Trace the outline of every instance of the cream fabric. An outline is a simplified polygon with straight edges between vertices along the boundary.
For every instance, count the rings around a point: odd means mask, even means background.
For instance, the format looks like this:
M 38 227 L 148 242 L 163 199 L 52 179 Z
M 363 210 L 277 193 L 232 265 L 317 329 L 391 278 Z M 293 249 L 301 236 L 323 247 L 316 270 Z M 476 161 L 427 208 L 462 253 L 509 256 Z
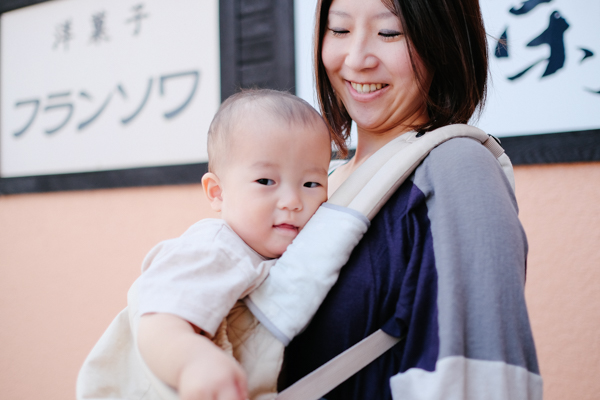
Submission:
M 221 220 L 205 220 L 192 226 L 182 237 L 163 242 L 154 248 L 144 260 L 142 276 L 133 284 L 128 294 L 128 307 L 118 315 L 96 345 L 84 363 L 77 380 L 77 399 L 177 399 L 176 393 L 152 374 L 139 355 L 135 341 L 140 316 L 149 312 L 168 312 L 179 316 L 193 323 L 213 336 L 213 341 L 236 358 L 248 374 L 250 399 L 271 400 L 276 396 L 276 382 L 283 357 L 284 345 L 256 319 L 240 299 L 253 290 L 261 283 L 272 266 L 290 281 L 292 287 L 295 281 L 303 289 L 290 292 L 288 298 L 277 297 L 287 304 L 296 304 L 290 317 L 296 325 L 305 326 L 337 278 L 341 266 L 345 264 L 351 251 L 368 228 L 368 222 L 364 216 L 340 207 L 321 206 L 280 260 L 264 260 L 250 248 Z
M 466 137 L 476 140 L 483 144 L 494 154 L 504 171 L 514 191 L 514 178 L 510 161 L 500 146 L 484 132 L 477 128 L 462 124 L 456 124 L 443 127 L 418 137 L 417 132 L 409 131 L 390 141 L 356 169 L 330 197 L 326 204 L 330 207 L 339 207 L 347 212 L 354 212 L 372 219 L 397 189 L 412 173 L 433 148 L 453 138 Z M 274 270 L 268 279 L 249 295 L 245 301 L 257 318 L 275 335 L 287 345 L 288 341 L 303 329 L 304 325 L 295 322 L 291 316 L 294 305 L 287 301 L 287 294 L 298 286 L 291 287 L 287 277 Z M 304 286 L 310 286 L 317 278 L 308 276 Z M 336 256 L 337 246 L 324 256 Z M 320 276 L 318 271 L 314 271 L 316 277 Z M 341 258 L 346 256 L 340 253 Z
M 542 379 L 540 375 L 530 372 L 524 367 L 508 364 L 503 361 L 495 361 L 470 359 L 460 356 L 451 356 L 437 360 L 435 371 L 427 371 L 422 369 L 414 368 L 392 377 L 390 381 L 393 399 L 422 400 L 477 400 L 481 399 L 496 400 L 509 400 L 532 399 L 540 400 L 543 398 Z
M 162 242 L 153 248 L 143 261 L 142 274 L 139 278 L 140 308 L 141 315 L 148 313 L 168 313 L 176 315 L 194 324 L 213 337 L 219 325 L 234 305 L 237 300 L 245 296 L 259 285 L 266 277 L 275 260 L 266 260 L 253 250 L 221 219 L 205 219 L 193 225 L 180 237 Z

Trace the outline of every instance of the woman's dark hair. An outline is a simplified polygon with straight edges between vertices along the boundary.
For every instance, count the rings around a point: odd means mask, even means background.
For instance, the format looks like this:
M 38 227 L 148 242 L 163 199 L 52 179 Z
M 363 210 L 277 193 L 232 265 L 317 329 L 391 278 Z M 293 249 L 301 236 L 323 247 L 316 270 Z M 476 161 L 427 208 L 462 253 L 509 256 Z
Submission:
M 467 123 L 476 110 L 481 108 L 485 102 L 488 68 L 488 57 L 486 36 L 478 0 L 381 0 L 384 5 L 399 18 L 406 38 L 412 67 L 428 113 L 429 121 L 421 125 L 411 127 L 417 131 L 427 132 L 449 124 Z M 327 75 L 321 56 L 323 39 L 327 29 L 328 15 L 332 0 L 319 0 L 316 16 L 314 56 L 317 93 L 320 107 L 340 157 L 345 157 L 347 153 L 346 141 L 350 134 L 351 118 L 344 106 L 336 96 Z M 427 77 L 419 71 L 415 57 L 421 60 L 431 80 L 428 87 Z

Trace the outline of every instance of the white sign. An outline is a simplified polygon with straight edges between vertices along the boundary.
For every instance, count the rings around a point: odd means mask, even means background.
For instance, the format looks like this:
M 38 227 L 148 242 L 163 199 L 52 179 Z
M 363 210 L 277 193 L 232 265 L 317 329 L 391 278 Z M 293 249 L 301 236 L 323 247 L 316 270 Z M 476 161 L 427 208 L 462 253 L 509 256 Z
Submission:
M 11 177 L 106 170 L 206 162 L 206 134 L 210 122 L 220 103 L 218 0 L 56 0 L 1 14 L 0 29 L 0 95 L 0 177 Z
M 600 1 L 578 0 L 480 0 L 488 38 L 490 55 L 490 77 L 487 103 L 481 118 L 473 123 L 490 133 L 499 136 L 522 135 L 596 129 L 600 128 L 600 22 Z M 312 61 L 312 43 L 316 0 L 295 0 L 295 15 L 297 94 L 316 106 Z M 506 32 L 508 46 L 496 54 L 497 40 Z
M 491 76 L 487 106 L 481 119 L 477 125 L 489 133 L 502 136 L 587 130 L 600 128 L 600 25 L 597 20 L 600 15 L 600 1 L 580 0 L 528 0 L 523 2 L 507 0 L 481 0 L 481 6 L 488 34 Z M 506 39 L 507 47 L 499 46 L 495 39 Z

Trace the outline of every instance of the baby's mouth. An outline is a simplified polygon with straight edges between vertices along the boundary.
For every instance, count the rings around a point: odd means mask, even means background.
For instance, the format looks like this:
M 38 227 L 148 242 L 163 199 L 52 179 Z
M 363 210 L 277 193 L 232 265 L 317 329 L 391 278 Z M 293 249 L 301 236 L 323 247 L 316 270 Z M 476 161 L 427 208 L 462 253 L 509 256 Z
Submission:
M 281 231 L 290 233 L 291 234 L 296 234 L 299 232 L 299 228 L 294 225 L 285 223 L 281 223 L 283 224 L 272 225 L 275 226 L 273 227 Z
M 362 83 L 350 82 L 353 88 L 359 93 L 370 93 L 379 90 L 388 86 L 388 84 L 380 83 Z

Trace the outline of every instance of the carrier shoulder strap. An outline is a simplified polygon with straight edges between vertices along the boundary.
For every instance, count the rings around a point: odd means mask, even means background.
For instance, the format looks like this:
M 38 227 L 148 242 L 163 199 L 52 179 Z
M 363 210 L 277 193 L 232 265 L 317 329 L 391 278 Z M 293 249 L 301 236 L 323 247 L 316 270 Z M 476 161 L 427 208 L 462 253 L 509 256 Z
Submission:
M 511 163 L 497 139 L 473 126 L 458 124 L 443 127 L 420 136 L 415 132 L 408 132 L 389 142 L 361 165 L 340 187 L 330 198 L 328 202 L 356 210 L 367 216 L 371 220 L 396 190 L 418 166 L 431 150 L 448 140 L 458 137 L 468 137 L 479 141 L 493 154 L 500 164 L 514 192 L 514 177 Z M 329 392 L 373 361 L 404 338 L 392 337 L 380 329 L 352 347 L 335 357 L 278 394 L 275 400 L 317 400 Z
M 434 148 L 451 139 L 459 137 L 466 137 L 479 141 L 491 152 L 498 161 L 514 192 L 514 177 L 511 163 L 497 139 L 474 127 L 462 124 L 456 124 L 443 127 L 420 136 L 415 132 L 408 132 L 392 140 L 365 161 L 336 191 L 327 202 L 354 209 L 364 214 L 371 220 L 401 184 L 408 178 L 421 162 Z
M 403 339 L 393 337 L 384 332 L 380 329 L 310 373 L 277 395 L 276 400 L 315 400 L 319 399 L 366 366 Z

